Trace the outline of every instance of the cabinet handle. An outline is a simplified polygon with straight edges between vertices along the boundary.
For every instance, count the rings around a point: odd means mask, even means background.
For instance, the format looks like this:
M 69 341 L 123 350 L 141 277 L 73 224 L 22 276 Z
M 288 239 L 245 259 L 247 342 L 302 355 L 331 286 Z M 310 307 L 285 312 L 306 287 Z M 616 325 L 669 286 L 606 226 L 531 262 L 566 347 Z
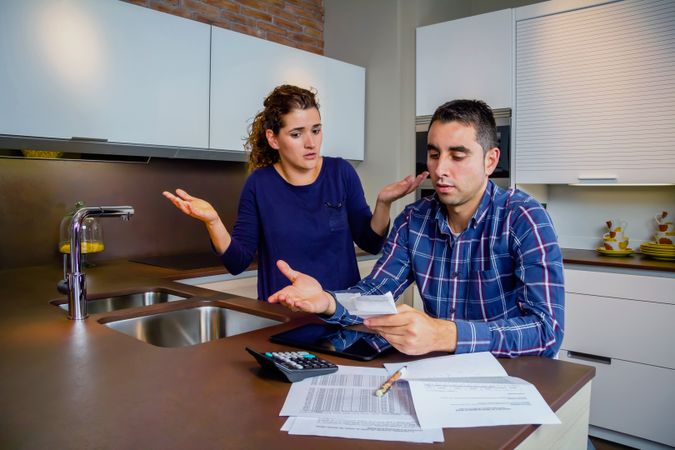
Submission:
M 79 136 L 72 136 L 71 139 L 73 141 L 78 141 L 99 142 L 108 142 L 108 139 L 104 138 L 83 137 Z
M 568 351 L 567 354 L 569 358 L 576 359 L 585 360 L 598 363 L 604 364 L 611 365 L 611 358 L 603 356 L 596 355 L 585 353 L 573 351 Z

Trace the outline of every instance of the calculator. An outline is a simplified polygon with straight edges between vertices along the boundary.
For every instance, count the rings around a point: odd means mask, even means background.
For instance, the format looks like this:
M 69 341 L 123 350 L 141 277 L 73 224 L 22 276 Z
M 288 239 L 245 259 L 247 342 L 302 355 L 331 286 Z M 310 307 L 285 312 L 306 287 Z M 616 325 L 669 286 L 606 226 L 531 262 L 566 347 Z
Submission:
M 270 352 L 260 353 L 247 347 L 246 349 L 258 362 L 264 369 L 269 369 L 279 374 L 286 380 L 292 382 L 300 381 L 306 378 L 316 376 L 329 374 L 338 371 L 338 366 L 330 362 L 320 358 L 313 354 L 305 351 L 277 352 Z

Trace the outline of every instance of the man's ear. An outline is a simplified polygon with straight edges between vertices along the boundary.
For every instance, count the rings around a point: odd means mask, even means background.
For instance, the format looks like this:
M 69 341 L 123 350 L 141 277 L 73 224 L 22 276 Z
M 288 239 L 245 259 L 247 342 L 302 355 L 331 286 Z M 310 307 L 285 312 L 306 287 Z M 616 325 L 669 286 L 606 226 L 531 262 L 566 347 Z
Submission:
M 268 143 L 272 148 L 277 150 L 279 149 L 279 145 L 277 137 L 271 129 L 267 129 L 266 132 L 266 136 Z
M 485 171 L 488 176 L 492 174 L 496 168 L 499 161 L 500 153 L 500 149 L 497 147 L 492 147 L 485 155 L 484 161 L 485 163 Z

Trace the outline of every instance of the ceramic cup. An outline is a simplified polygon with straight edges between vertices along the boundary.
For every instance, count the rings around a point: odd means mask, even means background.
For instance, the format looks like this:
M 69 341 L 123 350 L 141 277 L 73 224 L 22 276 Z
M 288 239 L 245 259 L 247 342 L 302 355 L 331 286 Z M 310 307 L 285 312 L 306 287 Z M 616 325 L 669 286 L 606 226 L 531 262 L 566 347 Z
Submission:
M 671 233 L 675 232 L 675 224 L 672 222 L 665 222 L 661 223 L 657 223 L 657 232 L 662 233 Z
M 657 231 L 654 237 L 657 244 L 666 245 L 671 245 L 675 244 L 675 232 L 674 232 Z
M 610 238 L 615 239 L 620 241 L 624 239 L 624 237 L 627 225 L 627 222 L 622 220 L 610 220 L 606 222 L 608 232 L 605 236 L 609 236 Z
M 603 246 L 605 250 L 616 251 L 622 251 L 628 248 L 629 241 L 629 237 L 625 236 L 619 239 L 614 238 L 610 237 L 610 233 L 606 233 L 603 237 Z

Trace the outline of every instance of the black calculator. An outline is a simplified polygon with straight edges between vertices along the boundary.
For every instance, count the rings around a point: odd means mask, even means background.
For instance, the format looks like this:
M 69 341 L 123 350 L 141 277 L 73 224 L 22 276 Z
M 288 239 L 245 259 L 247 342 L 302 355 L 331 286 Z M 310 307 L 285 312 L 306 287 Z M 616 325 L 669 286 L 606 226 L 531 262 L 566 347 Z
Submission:
M 287 381 L 292 382 L 300 381 L 306 378 L 316 376 L 329 374 L 338 371 L 338 366 L 330 362 L 320 358 L 313 354 L 305 351 L 277 352 L 270 352 L 260 353 L 246 347 L 246 349 L 258 362 L 263 368 L 270 369 L 284 377 Z

